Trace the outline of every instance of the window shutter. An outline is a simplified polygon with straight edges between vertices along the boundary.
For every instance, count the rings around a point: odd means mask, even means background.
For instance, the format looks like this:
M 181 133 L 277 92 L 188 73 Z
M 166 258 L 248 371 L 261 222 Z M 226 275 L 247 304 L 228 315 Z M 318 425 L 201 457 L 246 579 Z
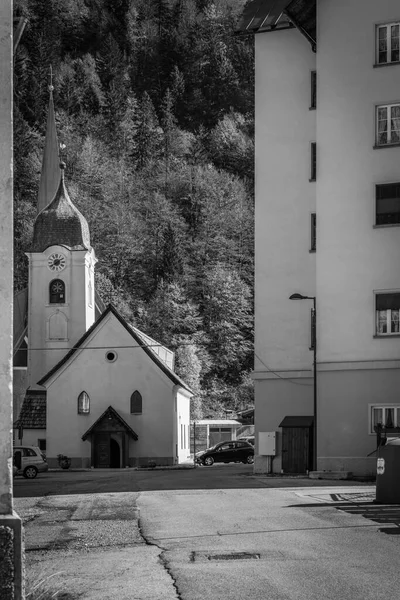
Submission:
M 400 293 L 394 293 L 390 294 L 376 294 L 376 311 L 385 310 L 395 310 L 400 308 Z
M 311 145 L 311 178 L 310 176 L 311 181 L 315 181 L 316 179 L 317 159 L 316 152 L 317 154 L 316 142 L 312 142 Z
M 316 251 L 316 213 L 311 213 L 311 249 L 312 251 Z
M 316 80 L 317 74 L 316 76 L 316 71 L 311 71 L 311 102 L 310 107 L 312 108 L 316 108 L 316 102 L 317 102 L 316 98 L 317 90 L 316 84 Z

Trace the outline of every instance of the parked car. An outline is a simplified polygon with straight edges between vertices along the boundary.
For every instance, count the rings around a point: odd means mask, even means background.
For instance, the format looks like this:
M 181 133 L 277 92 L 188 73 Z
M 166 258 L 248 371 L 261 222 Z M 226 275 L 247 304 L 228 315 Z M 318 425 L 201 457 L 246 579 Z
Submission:
M 14 446 L 13 451 L 13 457 L 14 475 L 22 475 L 26 478 L 35 478 L 39 472 L 44 472 L 48 471 L 48 465 L 45 456 L 38 447 L 32 446 Z
M 245 436 L 238 438 L 237 437 L 237 441 L 246 441 L 250 443 L 250 444 L 254 446 L 255 442 L 255 436 L 253 435 L 248 435 L 250 436 Z
M 196 462 L 203 465 L 210 466 L 215 462 L 221 462 L 225 463 L 234 462 L 242 462 L 248 464 L 253 464 L 254 460 L 254 447 L 248 442 L 239 440 L 233 441 L 221 442 L 210 448 L 196 453 Z

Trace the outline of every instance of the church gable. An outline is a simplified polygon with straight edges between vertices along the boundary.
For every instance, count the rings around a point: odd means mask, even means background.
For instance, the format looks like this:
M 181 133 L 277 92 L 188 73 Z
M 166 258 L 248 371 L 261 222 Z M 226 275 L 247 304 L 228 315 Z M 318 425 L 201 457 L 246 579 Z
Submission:
M 38 383 L 40 385 L 49 385 L 54 377 L 62 370 L 68 367 L 72 361 L 80 356 L 79 350 L 85 348 L 89 348 L 92 344 L 95 348 L 104 347 L 104 356 L 101 358 L 107 362 L 113 362 L 118 359 L 119 347 L 123 351 L 133 348 L 141 348 L 154 364 L 158 368 L 164 373 L 172 383 L 185 389 L 191 394 L 190 388 L 167 366 L 144 340 L 123 318 L 111 304 L 100 317 L 65 356 L 62 360 L 53 367 Z

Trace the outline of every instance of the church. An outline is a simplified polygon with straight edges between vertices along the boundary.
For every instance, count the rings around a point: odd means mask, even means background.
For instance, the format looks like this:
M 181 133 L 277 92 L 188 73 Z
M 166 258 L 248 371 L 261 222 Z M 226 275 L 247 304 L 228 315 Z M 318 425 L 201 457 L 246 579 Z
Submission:
M 96 293 L 94 272 L 97 259 L 91 243 L 88 223 L 70 199 L 65 182 L 65 164 L 60 162 L 51 86 L 45 145 L 38 197 L 38 213 L 34 223 L 32 244 L 26 253 L 29 259 L 28 287 L 15 296 L 14 327 L 14 445 L 38 445 L 46 454 L 50 469 L 58 465 L 57 456 L 61 454 L 70 457 L 72 468 L 119 468 L 145 466 L 151 461 L 159 465 L 173 465 L 188 461 L 190 457 L 190 406 L 191 390 L 174 371 L 174 354 L 126 321 L 112 305 L 105 307 Z

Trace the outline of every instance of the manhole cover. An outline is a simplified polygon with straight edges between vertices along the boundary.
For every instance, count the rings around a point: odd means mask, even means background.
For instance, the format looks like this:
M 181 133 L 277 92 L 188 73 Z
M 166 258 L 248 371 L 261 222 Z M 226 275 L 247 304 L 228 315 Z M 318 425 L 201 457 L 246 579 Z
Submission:
M 260 554 L 255 553 L 241 552 L 236 553 L 216 554 L 208 555 L 208 560 L 214 560 L 218 561 L 223 560 L 237 560 L 256 559 L 260 559 Z

